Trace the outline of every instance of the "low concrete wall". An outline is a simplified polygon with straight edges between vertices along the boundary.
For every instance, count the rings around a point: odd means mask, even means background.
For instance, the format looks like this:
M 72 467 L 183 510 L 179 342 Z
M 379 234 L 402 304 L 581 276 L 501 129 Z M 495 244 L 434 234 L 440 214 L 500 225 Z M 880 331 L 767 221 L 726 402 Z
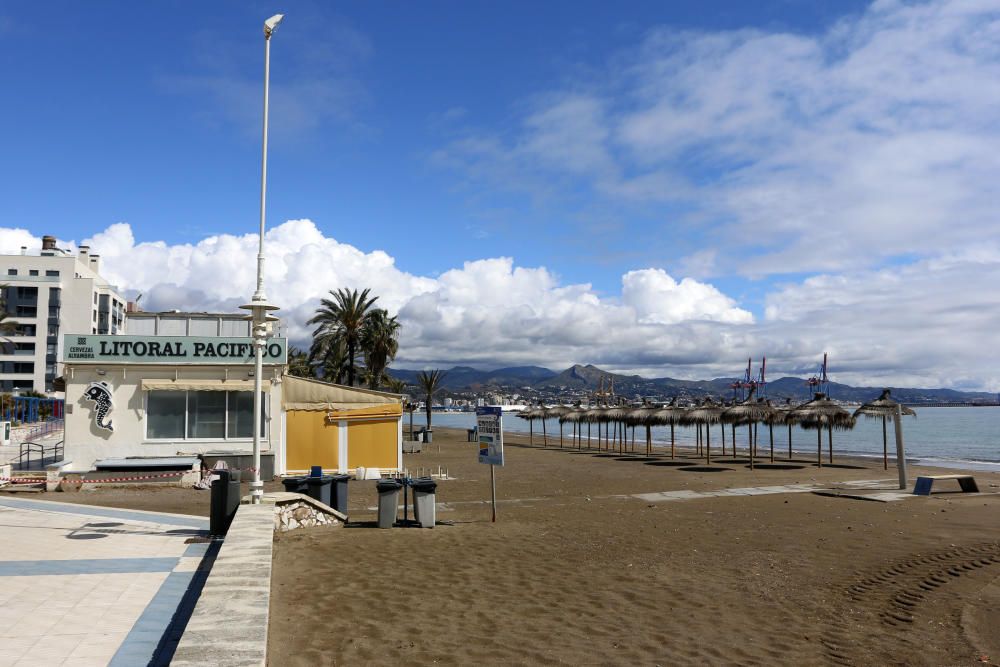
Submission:
M 203 590 L 172 660 L 171 665 L 215 665 L 222 666 L 265 665 L 267 644 L 275 506 L 271 505 L 241 505 L 231 525 Z

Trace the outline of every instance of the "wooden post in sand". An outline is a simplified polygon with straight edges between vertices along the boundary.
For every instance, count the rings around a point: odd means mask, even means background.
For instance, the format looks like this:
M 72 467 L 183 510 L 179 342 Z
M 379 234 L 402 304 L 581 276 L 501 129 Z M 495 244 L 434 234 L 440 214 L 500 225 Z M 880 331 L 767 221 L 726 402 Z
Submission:
M 884 469 L 887 470 L 888 469 L 887 446 L 887 437 L 886 418 L 883 414 L 882 419 L 883 443 L 883 447 Z
M 899 477 L 899 488 L 905 490 L 907 486 L 906 464 L 902 428 L 902 404 L 896 404 L 896 416 L 894 422 L 896 443 L 897 455 L 897 465 Z
M 770 462 L 773 463 L 774 461 L 774 441 L 773 424 L 769 424 L 770 448 Z
M 491 474 L 491 489 L 492 511 L 492 517 L 491 522 L 495 523 L 497 518 L 496 505 L 495 478 L 495 472 L 494 470 L 495 466 L 491 464 L 490 466 Z
M 820 469 L 822 466 L 822 454 L 821 450 L 822 446 L 822 440 L 821 438 L 822 434 L 822 430 L 821 426 L 817 423 L 817 451 L 818 457 L 817 464 Z

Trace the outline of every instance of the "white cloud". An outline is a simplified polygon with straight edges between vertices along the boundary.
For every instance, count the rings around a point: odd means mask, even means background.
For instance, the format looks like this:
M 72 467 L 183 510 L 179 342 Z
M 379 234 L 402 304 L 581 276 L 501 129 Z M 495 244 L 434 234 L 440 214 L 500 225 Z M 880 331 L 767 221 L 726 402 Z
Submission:
M 575 187 L 562 189 L 569 206 L 618 208 L 625 217 L 638 206 L 659 205 L 663 231 L 682 241 L 674 252 L 688 254 L 707 236 L 715 253 L 714 274 L 726 269 L 753 277 L 795 272 L 862 270 L 899 256 L 927 256 L 968 246 L 995 228 L 1000 148 L 1000 4 L 996 1 L 938 0 L 920 3 L 880 2 L 816 35 L 758 30 L 707 32 L 652 28 L 637 48 L 616 55 L 593 81 L 574 80 L 574 89 L 536 96 L 513 134 L 467 136 L 437 153 L 438 162 L 459 169 L 464 179 L 523 192 L 534 183 L 573 179 Z M 684 258 L 668 257 L 672 266 Z M 578 196 L 585 187 L 591 198 Z
M 982 244 L 974 250 L 879 270 L 817 276 L 768 292 L 761 321 L 712 284 L 688 278 L 676 279 L 658 267 L 626 272 L 619 295 L 600 295 L 588 284 L 565 284 L 545 267 L 520 267 L 507 257 L 471 261 L 431 279 L 398 269 L 392 257 L 381 251 L 365 252 L 327 236 L 310 220 L 292 220 L 271 229 L 266 236 L 266 293 L 279 306 L 293 344 L 306 345 L 310 331 L 304 324 L 330 289 L 369 287 L 403 324 L 398 364 L 407 367 L 447 367 L 456 363 L 485 367 L 536 364 L 560 370 L 574 363 L 593 363 L 614 370 L 656 376 L 704 378 L 734 375 L 749 356 L 767 355 L 772 374 L 812 371 L 824 351 L 831 353 L 836 381 L 1000 390 L 1000 365 L 989 352 L 1000 324 L 1000 294 L 993 287 L 1000 279 L 1000 245 Z M 103 257 L 105 276 L 133 294 L 142 291 L 145 309 L 234 310 L 254 291 L 257 236 L 211 236 L 191 245 L 136 240 L 129 225 L 119 222 L 84 241 Z M 0 252 L 16 254 L 22 244 L 37 252 L 40 240 L 24 230 L 0 229 Z
M 636 310 L 639 322 L 655 324 L 674 324 L 688 320 L 707 320 L 737 324 L 751 324 L 753 320 L 752 313 L 735 307 L 735 302 L 712 286 L 686 277 L 679 283 L 661 269 L 645 269 L 626 273 L 623 279 L 622 301 Z

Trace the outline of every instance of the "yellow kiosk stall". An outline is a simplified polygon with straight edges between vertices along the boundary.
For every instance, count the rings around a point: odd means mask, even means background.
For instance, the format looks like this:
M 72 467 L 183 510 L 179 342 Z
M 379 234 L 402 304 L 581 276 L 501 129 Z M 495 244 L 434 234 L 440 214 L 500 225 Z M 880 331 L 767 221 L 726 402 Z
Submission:
M 323 382 L 318 380 L 285 375 L 283 379 L 282 404 L 285 418 L 286 436 L 281 468 L 286 475 L 308 473 L 312 466 L 322 466 L 324 472 L 352 473 L 359 467 L 376 468 L 385 473 L 402 471 L 402 399 L 399 395 Z

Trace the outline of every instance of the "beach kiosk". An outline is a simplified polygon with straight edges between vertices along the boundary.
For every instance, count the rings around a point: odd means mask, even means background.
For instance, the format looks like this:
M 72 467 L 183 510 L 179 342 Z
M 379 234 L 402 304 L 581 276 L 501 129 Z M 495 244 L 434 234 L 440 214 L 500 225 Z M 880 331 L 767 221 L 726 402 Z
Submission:
M 326 472 L 353 473 L 360 467 L 377 468 L 382 472 L 402 471 L 402 399 L 399 395 L 333 384 L 306 378 L 285 376 L 282 383 L 282 402 L 286 427 L 286 444 L 279 467 L 284 474 L 308 472 L 312 466 L 322 466 Z
M 143 458 L 195 456 L 216 452 L 248 455 L 252 452 L 254 371 L 252 339 L 247 336 L 91 335 L 67 334 L 64 339 L 64 374 L 66 389 L 64 472 L 100 469 L 100 461 L 115 460 L 117 469 L 143 469 Z M 273 460 L 262 464 L 262 473 L 269 463 L 274 470 L 283 444 L 282 384 L 288 349 L 284 338 L 269 338 L 265 349 L 262 383 L 263 416 L 260 425 L 263 455 Z

